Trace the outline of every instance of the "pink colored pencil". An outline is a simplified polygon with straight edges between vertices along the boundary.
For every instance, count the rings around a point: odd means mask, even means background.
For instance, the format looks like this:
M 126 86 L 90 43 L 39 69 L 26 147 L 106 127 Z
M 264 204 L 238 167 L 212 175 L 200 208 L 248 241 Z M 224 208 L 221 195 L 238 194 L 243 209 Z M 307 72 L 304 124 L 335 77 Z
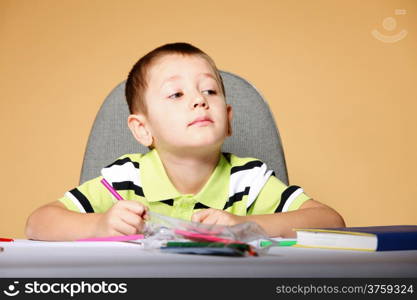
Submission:
M 110 192 L 117 200 L 124 200 L 121 196 L 108 182 L 104 177 L 101 181 L 101 182 Z
M 143 234 L 137 234 L 135 235 L 118 236 L 102 237 L 92 238 L 88 238 L 76 240 L 77 241 L 128 241 L 141 239 L 145 238 Z
M 209 242 L 218 242 L 227 244 L 234 243 L 243 243 L 240 241 L 232 240 L 218 237 L 210 235 L 197 233 L 192 232 L 178 229 L 177 229 L 173 231 L 175 232 L 175 233 L 180 235 L 191 240 Z

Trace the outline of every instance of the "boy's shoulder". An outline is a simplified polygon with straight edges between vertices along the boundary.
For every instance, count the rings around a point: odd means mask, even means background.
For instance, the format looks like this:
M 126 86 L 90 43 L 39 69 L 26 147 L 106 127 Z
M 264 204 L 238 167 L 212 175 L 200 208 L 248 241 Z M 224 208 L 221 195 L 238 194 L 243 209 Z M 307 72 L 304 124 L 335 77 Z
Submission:
M 103 169 L 109 169 L 116 166 L 124 166 L 133 164 L 134 168 L 139 168 L 139 164 L 141 160 L 144 156 L 146 154 L 138 153 L 131 153 L 129 154 L 125 154 L 117 158 L 111 163 L 103 167 Z
M 115 161 L 125 161 L 140 162 L 142 158 L 147 154 L 139 153 L 126 153 L 128 154 L 124 154 L 116 159 Z

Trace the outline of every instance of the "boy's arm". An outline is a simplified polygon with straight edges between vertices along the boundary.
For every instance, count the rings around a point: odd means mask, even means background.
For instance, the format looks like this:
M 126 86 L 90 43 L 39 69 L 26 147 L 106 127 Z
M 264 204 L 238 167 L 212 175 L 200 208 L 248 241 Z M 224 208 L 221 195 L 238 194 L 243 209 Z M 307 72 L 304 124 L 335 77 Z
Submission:
M 299 228 L 344 227 L 345 223 L 342 217 L 333 209 L 317 201 L 310 199 L 303 203 L 303 205 L 297 210 L 286 212 L 261 215 L 252 215 L 241 217 L 248 221 L 253 221 L 259 224 L 266 232 L 271 237 L 282 237 L 286 238 L 295 237 L 297 233 L 292 229 Z
M 27 219 L 25 231 L 26 235 L 29 239 L 42 240 L 74 240 L 76 239 L 92 237 L 101 214 L 84 214 L 68 210 L 61 202 L 56 201 L 45 205 L 35 210 Z
M 61 202 L 56 201 L 36 209 L 28 218 L 25 231 L 26 235 L 29 239 L 62 241 L 75 240 L 84 238 L 135 234 L 141 231 L 144 225 L 144 220 L 147 208 L 138 202 L 123 200 L 117 202 L 114 206 L 105 213 L 80 213 L 68 210 Z
M 192 216 L 192 221 L 208 224 L 230 225 L 234 225 L 248 221 L 252 221 L 260 225 L 270 237 L 282 237 L 286 238 L 295 237 L 297 233 L 292 229 L 297 228 L 330 227 L 345 227 L 344 219 L 333 209 L 317 201 L 310 199 L 303 203 L 303 205 L 297 210 L 286 212 L 259 215 L 237 216 L 222 210 L 212 209 L 207 209 L 199 211 Z

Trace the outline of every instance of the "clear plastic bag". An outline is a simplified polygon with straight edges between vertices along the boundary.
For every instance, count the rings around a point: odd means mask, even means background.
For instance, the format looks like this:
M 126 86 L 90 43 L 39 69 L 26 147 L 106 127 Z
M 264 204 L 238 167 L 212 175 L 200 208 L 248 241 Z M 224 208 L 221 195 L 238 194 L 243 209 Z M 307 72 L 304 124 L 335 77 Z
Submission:
M 147 222 L 144 232 L 146 238 L 142 242 L 145 249 L 154 249 L 159 248 L 169 241 L 189 241 L 211 243 L 215 246 L 221 244 L 244 244 L 259 240 L 270 240 L 262 228 L 257 224 L 253 222 L 247 222 L 231 226 L 205 224 L 183 220 L 162 215 L 154 212 L 149 212 L 150 218 Z M 268 247 L 264 248 L 258 247 L 256 243 L 251 243 L 251 249 L 258 255 L 264 254 L 268 251 Z

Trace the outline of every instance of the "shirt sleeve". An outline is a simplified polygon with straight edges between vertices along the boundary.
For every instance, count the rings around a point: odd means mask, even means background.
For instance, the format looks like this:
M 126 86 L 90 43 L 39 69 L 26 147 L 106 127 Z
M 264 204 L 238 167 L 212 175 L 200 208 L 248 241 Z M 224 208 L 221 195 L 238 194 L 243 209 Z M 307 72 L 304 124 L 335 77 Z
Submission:
M 107 189 L 101 182 L 104 176 L 109 183 L 116 189 L 123 199 L 138 201 L 147 206 L 148 204 L 145 198 L 135 194 L 135 188 L 131 187 L 138 183 L 139 173 L 139 161 L 142 156 L 139 152 L 134 154 L 126 154 L 120 157 L 110 165 L 101 170 L 102 177 L 100 176 L 85 182 L 79 186 L 65 193 L 63 197 L 57 200 L 64 204 L 67 209 L 78 212 L 87 213 L 101 213 L 105 212 L 113 206 L 118 201 Z
M 305 194 L 302 188 L 294 185 L 288 186 L 281 181 L 276 177 L 271 175 L 256 199 L 248 209 L 248 215 L 267 214 L 291 211 L 298 210 L 303 203 L 311 198 Z
M 65 193 L 63 197 L 57 200 L 64 204 L 67 209 L 78 212 L 87 213 L 101 213 L 106 211 L 117 201 L 101 183 L 100 180 L 104 177 L 100 176 L 88 181 L 77 187 Z

